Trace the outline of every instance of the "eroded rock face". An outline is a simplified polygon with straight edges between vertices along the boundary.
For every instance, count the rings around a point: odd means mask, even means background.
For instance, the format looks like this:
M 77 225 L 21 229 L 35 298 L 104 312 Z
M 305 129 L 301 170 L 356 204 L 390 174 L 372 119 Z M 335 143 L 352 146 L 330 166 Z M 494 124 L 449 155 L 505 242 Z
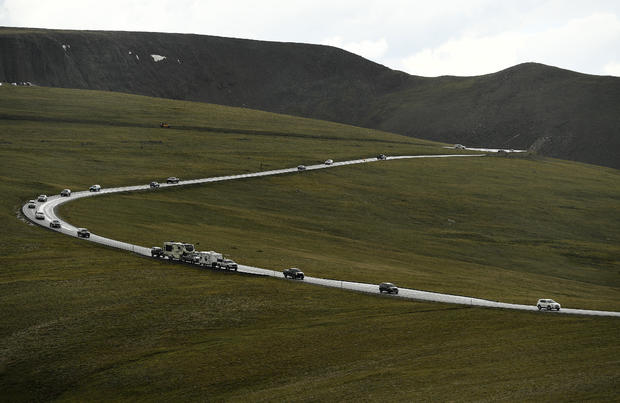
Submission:
M 67 31 L 0 28 L 0 82 L 29 82 L 37 85 L 114 91 L 251 108 L 328 120 L 385 130 L 421 138 L 495 148 L 534 149 L 545 155 L 620 168 L 620 78 L 585 75 L 543 65 L 528 63 L 485 76 L 423 78 L 392 70 L 337 48 L 315 45 L 256 41 L 206 36 L 174 34 L 90 31 Z

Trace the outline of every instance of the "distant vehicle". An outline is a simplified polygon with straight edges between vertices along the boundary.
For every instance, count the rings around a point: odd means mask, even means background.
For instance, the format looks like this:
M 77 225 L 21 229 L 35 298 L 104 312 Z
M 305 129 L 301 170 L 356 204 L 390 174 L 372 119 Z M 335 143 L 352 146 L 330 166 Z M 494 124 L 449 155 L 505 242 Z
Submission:
M 385 282 L 379 285 L 379 289 L 380 293 L 386 292 L 389 294 L 398 294 L 399 290 L 398 289 L 394 284 Z
M 386 155 L 382 154 L 380 154 L 377 156 L 377 160 L 385 160 L 387 159 Z
M 28 204 L 28 208 L 32 209 L 36 208 L 36 202 L 33 198 L 32 200 L 29 200 Z
M 290 269 L 285 269 L 283 272 L 284 277 L 287 278 L 303 280 L 304 278 L 304 273 L 300 270 L 297 268 L 288 268 Z
M 165 256 L 162 248 L 160 247 L 152 247 L 151 250 L 151 256 L 155 258 L 162 258 Z
M 52 228 L 61 228 L 61 224 L 59 220 L 55 219 L 56 220 L 52 220 L 49 225 L 51 229 Z
M 60 194 L 62 198 L 63 197 L 67 197 L 71 196 L 71 190 L 69 189 L 65 189 L 63 190 L 62 190 Z
M 201 251 L 197 252 L 198 256 L 198 264 L 203 267 L 219 268 L 221 263 L 224 259 L 222 254 L 214 251 Z
M 460 144 L 455 144 L 454 146 L 454 150 L 455 149 L 465 150 L 467 148 L 464 145 Z
M 333 160 L 332 159 L 328 159 L 323 163 L 326 165 L 331 165 L 333 164 Z
M 93 185 L 89 188 L 90 193 L 91 192 L 99 192 L 101 190 L 101 186 L 97 184 Z
M 304 165 L 298 165 L 297 167 L 298 171 L 301 171 L 306 170 L 306 166 Z
M 170 184 L 171 183 L 175 184 L 180 182 L 179 178 L 175 177 L 170 177 L 168 178 L 167 178 L 166 182 Z
M 90 232 L 85 228 L 78 228 L 77 231 L 77 236 L 81 238 L 90 238 Z
M 238 267 L 237 263 L 230 259 L 223 259 L 219 264 L 219 267 L 222 269 L 238 271 Z
M 558 311 L 561 309 L 561 305 L 553 300 L 551 299 L 539 299 L 537 303 L 537 306 L 538 310 L 544 309 L 549 310 L 550 310 L 554 309 Z
M 170 128 L 169 124 L 165 122 L 161 122 L 160 124 L 160 128 Z
M 44 215 L 43 211 L 36 211 L 35 214 L 35 218 L 39 220 L 41 220 L 45 219 L 45 215 Z
M 159 188 L 160 186 L 160 184 L 158 182 L 154 181 L 152 182 L 151 182 L 149 186 L 151 187 L 149 188 Z
M 163 252 L 165 256 L 172 260 L 179 260 L 194 263 L 196 263 L 195 248 L 193 244 L 171 241 L 166 241 L 163 245 Z
M 46 202 L 48 198 L 47 195 L 43 194 L 41 195 L 39 195 L 37 201 L 40 202 Z

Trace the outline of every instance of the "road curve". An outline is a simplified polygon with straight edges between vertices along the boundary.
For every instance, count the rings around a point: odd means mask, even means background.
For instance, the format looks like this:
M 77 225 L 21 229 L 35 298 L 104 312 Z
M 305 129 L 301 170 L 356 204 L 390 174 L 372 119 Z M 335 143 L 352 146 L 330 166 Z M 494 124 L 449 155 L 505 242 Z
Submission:
M 143 185 L 109 188 L 103 188 L 98 192 L 83 191 L 75 192 L 69 197 L 62 197 L 58 195 L 50 196 L 46 202 L 36 202 L 36 208 L 28 208 L 28 202 L 22 208 L 23 215 L 32 222 L 41 226 L 49 228 L 49 223 L 55 219 L 61 221 L 61 228 L 54 230 L 70 236 L 77 237 L 77 227 L 65 222 L 56 215 L 56 208 L 60 205 L 77 199 L 113 193 L 152 190 L 148 185 Z M 513 304 L 470 297 L 444 294 L 405 288 L 399 288 L 399 294 L 388 296 L 392 298 L 400 298 L 465 305 L 531 311 L 538 311 L 537 307 L 532 305 Z M 330 165 L 321 164 L 306 166 L 305 170 L 301 171 L 296 168 L 289 168 L 251 173 L 180 181 L 176 184 L 161 184 L 159 188 L 164 188 L 248 178 L 276 175 L 290 173 L 301 173 L 312 170 L 326 169 L 355 164 L 378 162 L 383 162 L 374 157 L 354 160 L 335 162 Z M 303 282 L 305 283 L 366 293 L 379 294 L 378 284 L 371 284 L 320 278 L 306 276 Z M 136 253 L 140 255 L 151 257 L 150 248 L 119 241 L 91 233 L 90 237 L 83 240 Z M 450 154 L 444 155 L 393 156 L 385 158 L 389 160 L 432 158 L 462 158 L 481 157 L 487 154 Z M 259 268 L 240 264 L 237 271 L 249 274 L 274 277 L 284 279 L 281 271 Z M 620 317 L 620 312 L 573 309 L 562 308 L 557 314 L 569 314 Z M 35 211 L 43 211 L 45 219 L 35 219 Z

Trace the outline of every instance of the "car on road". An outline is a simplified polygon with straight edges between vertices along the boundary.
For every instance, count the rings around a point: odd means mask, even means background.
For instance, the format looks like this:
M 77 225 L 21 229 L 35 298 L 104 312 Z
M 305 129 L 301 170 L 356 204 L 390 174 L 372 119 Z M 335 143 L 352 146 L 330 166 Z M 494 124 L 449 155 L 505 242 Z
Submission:
M 160 184 L 158 182 L 154 181 L 149 184 L 150 188 L 159 188 L 160 186 Z
M 39 195 L 37 199 L 38 202 L 46 202 L 48 198 L 47 195 L 43 194 L 41 195 Z
M 301 171 L 306 170 L 306 166 L 304 165 L 298 165 L 297 167 L 298 171 Z
M 85 228 L 78 228 L 77 231 L 77 236 L 80 238 L 90 238 L 90 232 Z
M 551 299 L 539 299 L 536 305 L 538 309 L 539 310 L 543 309 L 550 310 L 555 310 L 559 311 L 561 309 L 561 305 L 553 300 Z
M 36 208 L 36 202 L 33 198 L 32 200 L 29 200 L 28 204 L 28 208 L 32 209 Z
M 179 178 L 175 177 L 170 177 L 168 178 L 167 178 L 166 182 L 170 184 L 171 183 L 175 184 L 180 182 Z
M 57 219 L 55 219 L 51 221 L 49 225 L 51 229 L 52 228 L 61 228 L 61 224 L 59 220 Z
M 379 284 L 379 289 L 380 293 L 387 292 L 385 293 L 392 294 L 398 294 L 399 291 L 397 287 L 393 284 L 388 282 L 384 282 L 384 283 Z
M 465 150 L 467 148 L 464 145 L 460 144 L 455 144 L 454 146 L 454 150 L 455 149 Z
M 39 220 L 44 220 L 45 218 L 45 213 L 44 215 L 43 211 L 36 211 L 35 214 L 35 218 Z
M 288 268 L 290 269 L 285 269 L 283 272 L 284 277 L 287 278 L 303 280 L 304 278 L 304 274 L 300 269 L 296 268 Z
M 152 247 L 151 250 L 151 256 L 155 258 L 162 258 L 165 256 L 164 253 L 163 249 L 160 247 Z
M 332 159 L 328 159 L 323 163 L 326 165 L 331 165 L 333 164 L 333 160 Z
M 101 190 L 101 186 L 97 184 L 93 185 L 89 188 L 90 193 L 91 192 L 99 192 Z
M 238 266 L 237 263 L 230 259 L 223 259 L 220 264 L 220 267 L 227 270 L 232 270 L 236 271 L 238 270 Z
M 60 194 L 62 198 L 63 197 L 67 197 L 71 196 L 71 190 L 69 189 L 63 189 Z
M 386 160 L 387 158 L 385 154 L 380 154 L 377 156 L 377 160 Z

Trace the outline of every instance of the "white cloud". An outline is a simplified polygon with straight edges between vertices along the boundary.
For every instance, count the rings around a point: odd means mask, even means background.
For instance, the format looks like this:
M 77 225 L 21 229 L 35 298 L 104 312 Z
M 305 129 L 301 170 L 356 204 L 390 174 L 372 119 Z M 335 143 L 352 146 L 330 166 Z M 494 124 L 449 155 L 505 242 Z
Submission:
M 478 75 L 497 71 L 519 63 L 533 61 L 590 73 L 599 74 L 607 73 L 600 63 L 606 60 L 615 60 L 620 54 L 617 44 L 620 44 L 620 21 L 614 14 L 595 14 L 586 17 L 570 20 L 559 26 L 535 31 L 506 31 L 493 35 L 481 36 L 470 34 L 445 42 L 434 48 L 426 48 L 394 62 L 396 67 L 415 75 L 431 76 L 448 75 Z
M 605 66 L 620 59 L 620 0 L 569 1 L 565 0 L 435 0 L 431 2 L 418 0 L 264 0 L 260 2 L 248 0 L 88 0 L 0 0 L 0 26 L 11 26 L 74 29 L 176 32 L 290 42 L 321 43 L 337 46 L 390 67 L 404 70 L 410 73 L 435 76 L 443 74 L 464 75 L 489 73 L 525 61 L 535 61 L 592 74 L 608 74 Z
M 616 62 L 611 62 L 606 64 L 603 69 L 603 70 L 606 75 L 619 76 L 620 78 L 620 62 L 618 61 L 614 61 Z
M 336 36 L 322 40 L 322 44 L 341 48 L 374 61 L 380 60 L 386 53 L 389 47 L 385 38 L 381 38 L 377 40 L 364 40 L 356 42 L 345 42 L 341 36 Z
M 447 42 L 434 49 L 424 49 L 411 56 L 404 58 L 400 63 L 399 68 L 412 74 L 426 76 L 455 75 L 477 75 L 500 70 L 515 64 L 518 59 L 518 49 L 523 46 L 523 38 L 512 32 L 490 37 L 477 37 L 469 36 Z

